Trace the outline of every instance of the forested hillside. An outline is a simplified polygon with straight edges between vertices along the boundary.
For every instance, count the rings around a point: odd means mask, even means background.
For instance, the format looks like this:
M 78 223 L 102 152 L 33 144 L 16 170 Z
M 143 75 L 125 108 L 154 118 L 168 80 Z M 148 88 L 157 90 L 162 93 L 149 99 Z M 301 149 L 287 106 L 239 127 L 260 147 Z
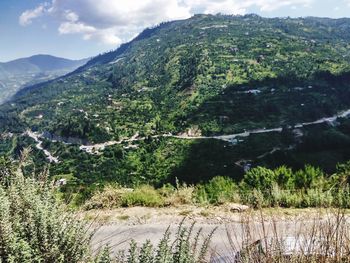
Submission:
M 283 164 L 299 169 L 308 163 L 321 167 L 331 173 L 338 162 L 347 161 L 350 157 L 350 123 L 345 112 L 350 109 L 350 19 L 292 18 L 264 18 L 254 15 L 239 16 L 207 15 L 196 15 L 190 19 L 166 23 L 145 31 L 132 41 L 123 45 L 115 51 L 97 56 L 86 65 L 68 76 L 43 84 L 32 86 L 17 94 L 14 100 L 0 107 L 1 152 L 15 157 L 24 146 L 32 145 L 37 164 L 47 163 L 47 155 L 40 147 L 50 152 L 57 159 L 52 159 L 51 175 L 60 178 L 66 178 L 75 185 L 88 185 L 92 188 L 101 183 L 116 181 L 124 185 L 147 183 L 158 185 L 169 182 L 175 182 L 175 178 L 192 183 L 206 181 L 216 176 L 228 176 L 239 181 L 244 170 L 259 164 L 274 167 Z M 33 137 L 23 133 L 27 130 L 34 131 L 42 142 L 39 148 Z M 224 137 L 233 134 L 241 135 Z

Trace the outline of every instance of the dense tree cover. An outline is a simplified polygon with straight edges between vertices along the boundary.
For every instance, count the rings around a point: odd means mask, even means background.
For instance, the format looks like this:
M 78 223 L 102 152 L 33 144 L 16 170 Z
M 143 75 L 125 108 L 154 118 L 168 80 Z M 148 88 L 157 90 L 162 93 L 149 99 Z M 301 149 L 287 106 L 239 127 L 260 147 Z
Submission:
M 193 125 L 199 125 L 204 133 L 227 133 L 239 131 L 246 128 L 276 125 L 293 121 L 310 121 L 348 107 L 349 95 L 348 89 L 349 71 L 348 43 L 349 35 L 343 27 L 339 30 L 338 25 L 349 23 L 347 20 L 337 23 L 332 20 L 307 19 L 267 19 L 255 16 L 208 16 L 200 15 L 187 20 L 162 24 L 158 27 L 144 31 L 139 37 L 117 50 L 95 58 L 85 67 L 65 78 L 29 89 L 18 96 L 13 109 L 5 105 L 3 111 L 16 113 L 30 126 L 67 136 L 71 135 L 87 137 L 90 141 L 103 141 L 107 136 L 112 137 L 134 134 L 137 130 L 149 134 L 165 131 L 179 132 Z M 260 93 L 249 93 L 255 89 Z M 100 127 L 109 128 L 103 132 Z M 37 119 L 41 114 L 43 118 Z

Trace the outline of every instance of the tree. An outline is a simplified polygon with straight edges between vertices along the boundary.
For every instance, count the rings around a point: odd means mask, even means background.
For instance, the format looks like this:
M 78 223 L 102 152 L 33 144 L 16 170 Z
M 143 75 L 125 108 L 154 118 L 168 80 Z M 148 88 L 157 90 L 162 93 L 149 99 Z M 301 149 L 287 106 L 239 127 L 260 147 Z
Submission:
M 274 172 L 274 171 L 271 170 L 263 167 L 258 167 L 252 169 L 245 174 L 242 182 L 242 186 L 245 188 L 252 189 L 256 189 L 264 192 L 272 189 L 273 184 L 276 180 L 276 176 Z

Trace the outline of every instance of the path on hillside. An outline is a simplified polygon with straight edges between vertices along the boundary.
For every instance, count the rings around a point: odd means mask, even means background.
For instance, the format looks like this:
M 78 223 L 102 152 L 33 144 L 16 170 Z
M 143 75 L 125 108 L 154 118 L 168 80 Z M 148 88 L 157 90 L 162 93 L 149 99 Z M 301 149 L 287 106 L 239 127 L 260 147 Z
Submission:
M 50 163 L 59 163 L 59 159 L 51 154 L 52 153 L 42 147 L 43 141 L 40 140 L 41 136 L 38 134 L 29 130 L 24 133 L 29 137 L 33 139 L 37 143 L 35 147 L 39 150 L 43 151 L 43 152 Z
M 278 126 L 277 128 L 265 129 L 266 128 L 252 130 L 241 133 L 227 135 L 209 136 L 198 136 L 178 135 L 174 135 L 170 133 L 168 134 L 157 135 L 151 136 L 151 138 L 168 137 L 182 139 L 196 140 L 199 139 L 214 139 L 231 142 L 239 137 L 248 137 L 253 134 L 259 134 L 275 132 L 282 132 L 283 128 Z M 84 145 L 80 146 L 80 149 L 89 153 L 98 152 L 105 149 L 106 147 L 118 144 L 127 143 L 131 143 L 137 141 L 142 141 L 146 139 L 146 137 L 138 137 L 138 134 L 135 134 L 134 136 L 128 139 L 124 139 L 117 141 L 110 141 L 103 143 L 91 145 Z M 327 117 L 311 122 L 306 122 L 297 124 L 293 127 L 300 128 L 317 124 L 328 123 L 334 123 L 338 118 L 342 118 L 350 116 L 350 109 L 339 113 L 331 117 Z
M 249 137 L 250 135 L 277 132 L 282 132 L 283 128 L 281 127 L 267 129 L 265 128 L 246 131 L 242 133 L 232 134 L 227 135 L 209 136 L 200 136 L 178 135 L 174 135 L 170 133 L 166 134 L 156 135 L 151 136 L 151 138 L 165 138 L 167 137 L 174 138 L 191 140 L 206 139 L 213 139 L 231 142 L 240 137 Z M 109 146 L 118 145 L 125 143 L 131 143 L 145 140 L 147 137 L 139 137 L 138 133 L 130 138 L 124 138 L 118 141 L 109 141 L 102 143 L 87 145 L 79 145 L 80 150 L 84 151 L 91 154 L 99 153 Z M 317 124 L 328 123 L 332 124 L 339 118 L 344 118 L 350 116 L 350 108 L 349 110 L 343 111 L 331 117 L 327 117 L 311 122 L 307 122 L 301 123 L 294 125 L 294 128 L 301 128 Z M 59 162 L 58 158 L 53 156 L 49 151 L 43 149 L 42 144 L 41 138 L 46 138 L 41 134 L 27 130 L 26 134 L 37 142 L 36 149 L 43 150 L 47 158 L 51 162 L 57 163 Z M 59 140 L 59 142 L 70 144 L 63 140 Z M 130 144 L 129 146 L 125 146 L 125 148 L 131 148 Z M 53 140 L 51 141 L 55 142 L 58 140 Z

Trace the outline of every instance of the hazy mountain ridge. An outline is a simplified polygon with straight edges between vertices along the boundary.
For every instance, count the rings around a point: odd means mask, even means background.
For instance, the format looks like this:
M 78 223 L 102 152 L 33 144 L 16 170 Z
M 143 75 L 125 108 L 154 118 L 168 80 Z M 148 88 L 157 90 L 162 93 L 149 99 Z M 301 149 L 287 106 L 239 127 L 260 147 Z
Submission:
M 75 60 L 71 60 L 48 55 L 37 55 L 26 58 L 22 58 L 7 62 L 0 63 L 0 81 L 2 84 L 0 87 L 0 102 L 1 102 L 9 98 L 21 89 L 26 86 L 45 81 L 64 75 L 72 71 L 86 63 L 89 59 Z

